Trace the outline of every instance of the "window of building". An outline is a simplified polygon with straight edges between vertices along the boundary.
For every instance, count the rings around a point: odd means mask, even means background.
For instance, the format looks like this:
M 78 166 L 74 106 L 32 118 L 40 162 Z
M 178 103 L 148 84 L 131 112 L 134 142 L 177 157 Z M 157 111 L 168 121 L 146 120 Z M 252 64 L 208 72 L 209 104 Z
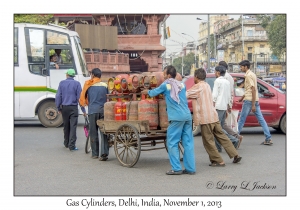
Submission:
M 264 48 L 266 46 L 261 44 L 260 47 L 260 48 Z
M 252 51 L 252 47 L 248 47 L 248 51 Z
M 253 36 L 253 30 L 247 30 L 247 36 Z
M 248 53 L 248 60 L 251 61 L 252 61 L 252 53 Z
M 14 65 L 18 65 L 18 28 L 14 28 Z

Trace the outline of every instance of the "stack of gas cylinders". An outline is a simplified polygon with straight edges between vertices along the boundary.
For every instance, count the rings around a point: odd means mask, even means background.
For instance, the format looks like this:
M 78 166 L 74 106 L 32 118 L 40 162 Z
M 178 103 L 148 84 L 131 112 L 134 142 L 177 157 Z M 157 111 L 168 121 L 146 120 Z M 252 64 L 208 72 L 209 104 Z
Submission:
M 166 103 L 163 94 L 152 98 L 147 95 L 140 94 L 143 89 L 148 89 L 150 90 L 156 88 L 164 82 L 164 77 L 163 72 L 145 72 L 140 74 L 120 74 L 115 77 L 108 80 L 108 91 L 109 89 L 108 100 L 104 106 L 104 120 L 114 120 L 118 121 L 131 120 L 149 120 L 149 126 L 151 130 L 158 130 L 156 129 L 166 130 L 168 126 L 168 119 L 166 109 Z M 181 81 L 181 75 L 177 73 L 176 79 Z

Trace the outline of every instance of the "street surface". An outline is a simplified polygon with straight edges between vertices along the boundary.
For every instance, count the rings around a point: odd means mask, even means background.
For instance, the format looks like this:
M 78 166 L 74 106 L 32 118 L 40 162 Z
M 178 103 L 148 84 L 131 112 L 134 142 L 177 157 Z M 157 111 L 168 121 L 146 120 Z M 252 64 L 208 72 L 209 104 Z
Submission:
M 63 127 L 57 128 L 45 128 L 37 121 L 21 121 L 15 122 L 14 129 L 14 196 L 52 195 L 59 196 L 200 196 L 204 195 L 213 196 L 231 195 L 235 196 L 266 195 L 286 195 L 286 136 L 271 128 L 273 146 L 259 145 L 264 139 L 262 128 L 244 128 L 242 134 L 244 138 L 238 153 L 243 158 L 239 164 L 233 164 L 224 150 L 221 154 L 226 164 L 226 167 L 210 167 L 207 153 L 203 146 L 201 136 L 194 137 L 197 174 L 193 175 L 166 176 L 164 172 L 171 170 L 166 149 L 147 151 L 142 151 L 138 162 L 132 169 L 121 166 L 115 155 L 113 146 L 111 147 L 108 161 L 100 161 L 96 159 L 91 159 L 91 154 L 85 154 L 84 148 L 85 144 L 85 137 L 83 129 L 84 120 L 81 115 L 77 132 L 77 143 L 78 151 L 71 152 L 63 146 Z

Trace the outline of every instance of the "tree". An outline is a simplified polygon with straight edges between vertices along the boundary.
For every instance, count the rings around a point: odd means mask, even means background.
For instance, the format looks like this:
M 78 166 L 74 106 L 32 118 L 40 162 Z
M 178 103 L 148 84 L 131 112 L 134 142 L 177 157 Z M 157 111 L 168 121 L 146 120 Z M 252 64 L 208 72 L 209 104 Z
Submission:
M 183 62 L 183 75 L 190 74 L 190 72 L 191 68 L 195 61 L 195 54 L 192 52 L 190 52 L 190 53 L 185 56 L 184 55 Z M 179 57 L 173 60 L 173 66 L 176 68 L 177 72 L 181 74 L 182 70 L 182 57 Z M 198 63 L 198 57 L 196 57 L 196 63 Z
M 286 51 L 286 15 L 280 15 L 282 14 L 278 15 L 257 15 L 257 18 L 262 26 L 266 31 L 268 36 L 270 47 L 271 51 L 272 50 L 273 54 L 279 58 L 283 56 Z
M 14 23 L 27 23 L 38 24 L 47 25 L 49 23 L 53 23 L 53 15 L 49 14 L 15 14 L 14 17 Z M 63 23 L 59 23 L 59 25 L 66 25 Z

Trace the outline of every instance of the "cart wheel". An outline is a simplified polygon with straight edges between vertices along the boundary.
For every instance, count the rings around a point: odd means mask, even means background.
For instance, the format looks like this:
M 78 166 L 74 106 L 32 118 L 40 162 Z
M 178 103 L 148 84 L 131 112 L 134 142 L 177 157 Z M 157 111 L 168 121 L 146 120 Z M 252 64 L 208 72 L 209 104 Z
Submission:
M 86 140 L 85 149 L 85 153 L 88 154 L 91 150 L 91 144 L 90 137 L 89 134 Z
M 141 146 L 139 134 L 137 130 L 134 126 L 127 124 L 122 124 L 117 130 L 115 136 L 114 142 L 114 146 L 115 154 L 119 161 L 123 166 L 129 167 L 133 167 L 137 162 L 139 158 L 141 150 Z

